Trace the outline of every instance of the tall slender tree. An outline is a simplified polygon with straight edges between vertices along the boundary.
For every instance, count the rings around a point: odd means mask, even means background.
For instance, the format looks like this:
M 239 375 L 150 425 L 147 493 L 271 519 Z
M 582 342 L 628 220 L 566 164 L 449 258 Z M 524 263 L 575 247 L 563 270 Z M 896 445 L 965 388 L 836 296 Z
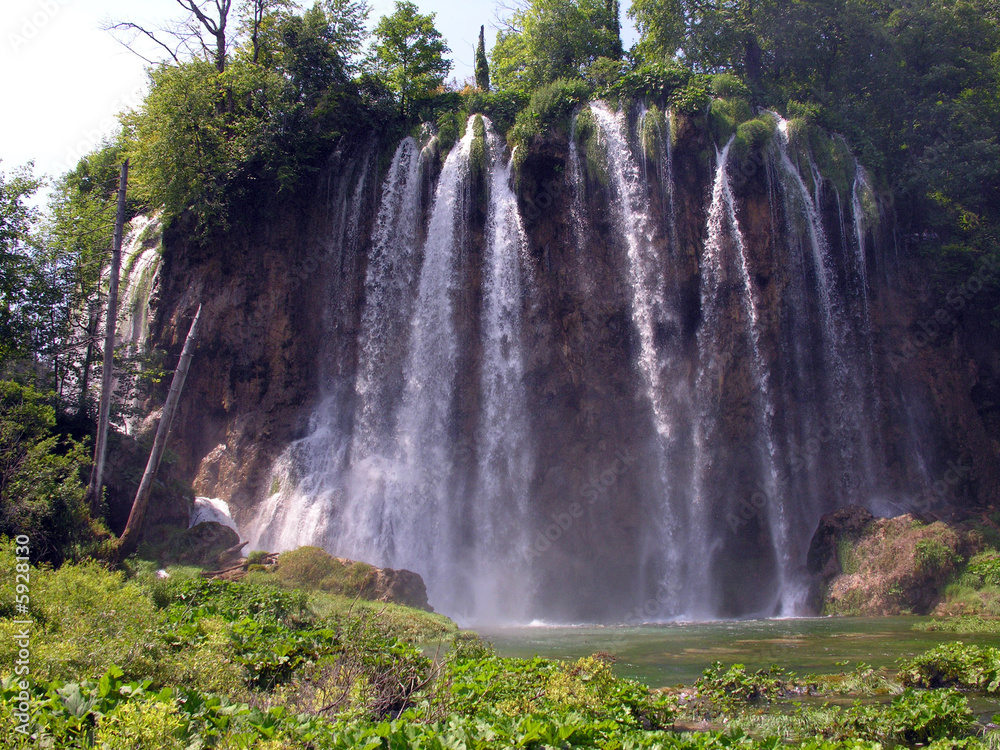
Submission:
M 490 72 L 485 49 L 484 26 L 481 24 L 475 60 L 475 77 L 477 87 L 484 91 L 490 91 Z

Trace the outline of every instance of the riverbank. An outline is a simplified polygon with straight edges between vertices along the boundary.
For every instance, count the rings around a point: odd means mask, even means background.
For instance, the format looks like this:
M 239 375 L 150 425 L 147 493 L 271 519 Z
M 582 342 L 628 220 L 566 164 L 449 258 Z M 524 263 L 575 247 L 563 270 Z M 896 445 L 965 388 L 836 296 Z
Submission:
M 275 570 L 253 569 L 240 581 L 207 580 L 197 568 L 176 566 L 163 571 L 141 561 L 115 573 L 90 560 L 53 569 L 28 567 L 30 602 L 27 613 L 16 611 L 15 548 L 3 543 L 0 579 L 0 719 L 5 729 L 3 747 L 141 749 L 184 748 L 367 748 L 607 748 L 774 748 L 788 742 L 815 748 L 868 748 L 935 743 L 933 747 L 997 747 L 991 720 L 1000 686 L 1000 653 L 995 632 L 969 635 L 965 646 L 950 645 L 957 633 L 926 629 L 927 620 L 797 620 L 689 624 L 650 628 L 529 629 L 548 643 L 520 641 L 521 656 L 511 655 L 512 641 L 488 632 L 496 647 L 438 614 L 331 592 L 351 582 L 303 564 L 302 553 L 288 557 L 297 562 L 294 586 Z M 653 676 L 643 682 L 633 670 L 657 665 L 686 670 L 671 688 Z M 811 660 L 829 674 L 799 672 Z M 769 655 L 782 666 L 756 667 Z M 861 658 L 874 655 L 883 660 L 877 668 Z M 26 646 L 14 637 L 27 627 Z

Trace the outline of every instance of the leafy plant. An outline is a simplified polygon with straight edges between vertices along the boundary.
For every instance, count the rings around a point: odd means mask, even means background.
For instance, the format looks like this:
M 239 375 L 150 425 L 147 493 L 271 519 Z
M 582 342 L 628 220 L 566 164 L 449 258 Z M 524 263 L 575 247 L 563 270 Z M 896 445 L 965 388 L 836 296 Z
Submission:
M 989 693 L 1000 693 L 1000 650 L 992 647 L 983 647 L 955 642 L 938 646 L 912 659 L 901 662 L 899 676 L 904 685 L 929 688 L 950 687 L 978 690 Z

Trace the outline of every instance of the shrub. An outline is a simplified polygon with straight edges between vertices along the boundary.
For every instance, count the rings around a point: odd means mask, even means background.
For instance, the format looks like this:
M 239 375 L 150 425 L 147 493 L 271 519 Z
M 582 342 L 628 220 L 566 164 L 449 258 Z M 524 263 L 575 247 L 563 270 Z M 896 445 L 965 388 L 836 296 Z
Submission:
M 686 85 L 672 93 L 669 100 L 672 107 L 683 114 L 692 115 L 704 114 L 712 101 L 707 77 L 702 75 L 695 75 L 690 77 Z
M 31 568 L 31 614 L 36 623 L 32 638 L 32 672 L 45 680 L 105 671 L 112 664 L 117 664 L 135 677 L 154 673 L 161 646 L 156 634 L 161 618 L 148 595 L 135 584 L 125 581 L 121 573 L 108 571 L 93 561 L 76 565 L 68 564 L 55 571 L 45 567 Z M 16 647 L 10 636 L 16 629 L 11 620 L 0 620 L 0 665 L 13 665 Z M 14 566 L 11 546 L 4 546 L 0 552 L 0 593 L 13 588 Z
M 763 149 L 774 135 L 776 124 L 773 116 L 767 113 L 758 117 L 739 124 L 736 130 L 736 138 L 735 145 L 741 153 L 757 152 Z
M 737 130 L 737 126 L 752 118 L 753 114 L 748 102 L 743 98 L 725 99 L 717 98 L 712 100 L 709 109 L 709 129 L 713 139 L 719 145 L 725 144 Z
M 723 73 L 712 76 L 711 86 L 711 90 L 714 95 L 718 97 L 728 98 L 733 97 L 749 97 L 750 91 L 748 87 L 736 76 L 730 73 Z
M 570 123 L 569 119 L 575 109 L 589 101 L 591 92 L 587 83 L 577 79 L 558 79 L 532 93 L 528 106 L 518 114 L 515 123 L 508 136 L 511 147 L 523 146 L 519 154 L 523 160 L 526 149 L 534 138 L 552 131 L 568 133 Z
M 1000 553 L 990 549 L 971 558 L 964 572 L 958 581 L 973 588 L 980 588 L 984 586 L 991 586 L 996 587 L 1000 586 Z
M 621 61 L 606 57 L 598 57 L 587 70 L 586 77 L 594 90 L 603 93 L 617 92 L 617 86 L 623 75 L 626 65 Z
M 900 678 L 904 685 L 929 688 L 952 687 L 977 690 L 989 693 L 1000 693 L 1000 650 L 990 647 L 982 647 L 955 642 L 948 644 L 943 644 L 913 658 L 900 663 Z
M 307 590 L 319 590 L 351 597 L 363 595 L 371 581 L 373 566 L 360 562 L 342 563 L 325 551 L 317 547 L 303 547 L 293 551 L 282 553 L 279 557 L 277 575 L 283 584 Z M 481 143 L 485 134 L 484 130 L 482 135 L 476 134 Z M 482 124 L 481 118 L 477 118 L 481 128 Z
M 147 700 L 140 702 L 129 702 L 110 715 L 101 719 L 95 737 L 95 744 L 107 750 L 184 750 L 186 744 L 179 739 L 185 724 L 174 706 L 168 703 L 154 700 Z
M 86 489 L 81 480 L 81 473 L 90 463 L 86 446 L 56 433 L 55 409 L 48 404 L 45 396 L 32 388 L 7 381 L 0 381 L 0 536 L 28 535 L 31 540 L 31 558 L 60 564 L 71 547 L 89 536 L 89 514 L 84 502 Z
M 620 98 L 631 99 L 653 98 L 663 102 L 676 91 L 686 85 L 691 77 L 691 71 L 673 61 L 645 63 L 637 68 L 624 74 L 619 81 L 616 88 Z

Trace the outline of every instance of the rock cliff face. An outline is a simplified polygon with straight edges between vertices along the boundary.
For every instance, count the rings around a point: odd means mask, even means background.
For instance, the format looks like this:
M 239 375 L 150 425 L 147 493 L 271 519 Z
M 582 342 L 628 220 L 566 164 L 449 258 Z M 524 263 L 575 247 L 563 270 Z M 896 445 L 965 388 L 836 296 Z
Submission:
M 247 216 L 221 243 L 201 248 L 180 221 L 166 233 L 151 339 L 176 357 L 195 306 L 203 302 L 203 333 L 172 440 L 177 472 L 201 494 L 228 500 L 242 532 L 261 548 L 318 543 L 333 554 L 416 571 L 426 579 L 431 604 L 446 614 L 483 619 L 611 620 L 788 613 L 806 610 L 806 552 L 821 515 L 852 503 L 884 516 L 998 499 L 997 335 L 986 321 L 968 318 L 969 303 L 928 334 L 948 294 L 919 282 L 913 244 L 893 235 L 892 223 L 852 161 L 847 182 L 821 177 L 807 143 L 782 123 L 760 151 L 712 141 L 703 121 L 640 111 L 617 114 L 597 105 L 584 110 L 570 133 L 537 141 L 513 173 L 489 124 L 476 123 L 443 161 L 433 142 L 344 144 L 309 191 L 279 202 L 266 217 Z

